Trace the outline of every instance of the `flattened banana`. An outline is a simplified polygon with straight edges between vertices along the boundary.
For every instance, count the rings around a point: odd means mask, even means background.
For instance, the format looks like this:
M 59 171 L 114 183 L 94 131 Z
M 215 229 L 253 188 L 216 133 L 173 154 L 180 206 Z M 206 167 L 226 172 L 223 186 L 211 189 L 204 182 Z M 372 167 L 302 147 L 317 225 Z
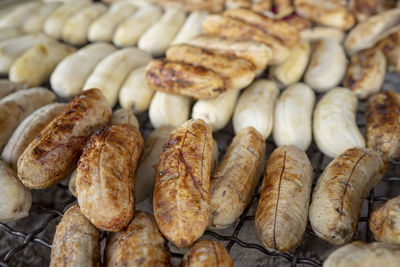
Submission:
M 397 9 L 392 9 L 371 17 L 360 23 L 355 26 L 347 35 L 344 43 L 347 53 L 351 55 L 363 49 L 370 48 L 374 46 L 377 42 L 383 39 L 398 30 L 400 25 L 400 8 L 395 8 Z
M 341 30 L 336 28 L 330 27 L 314 26 L 316 27 L 302 29 L 300 33 L 300 36 L 302 40 L 315 41 L 319 39 L 323 39 L 325 38 L 332 39 L 338 43 L 342 43 L 345 37 L 345 32 Z
M 351 11 L 347 9 L 348 8 L 337 1 L 331 0 L 320 1 L 318 0 L 295 0 L 294 2 L 296 13 L 302 16 L 320 24 L 327 26 L 335 27 L 340 29 L 347 30 L 351 28 L 355 23 L 355 19 Z
M 238 57 L 243 58 L 251 62 L 256 68 L 258 74 L 263 71 L 266 67 L 268 63 L 271 56 L 271 50 L 268 46 L 263 43 L 258 42 L 254 41 L 239 41 L 231 39 L 223 38 L 218 36 L 210 35 L 200 35 L 186 42 L 187 44 L 197 46 L 214 52 L 219 53 L 230 55 L 234 55 Z
M 225 79 L 225 86 L 227 90 L 239 90 L 249 85 L 253 80 L 255 76 L 255 68 L 253 64 L 245 59 L 237 58 L 234 56 L 230 56 L 216 53 L 197 47 L 184 44 L 171 46 L 166 52 L 166 56 L 167 60 L 187 63 L 191 65 L 204 67 L 213 71 Z
M 272 36 L 282 42 L 286 47 L 291 48 L 297 45 L 300 39 L 299 32 L 295 27 L 287 23 L 283 20 L 272 19 L 263 15 L 248 9 L 239 8 L 237 9 L 233 9 L 227 10 L 223 13 L 225 16 L 239 20 L 254 26 L 262 30 L 267 34 Z
M 169 93 L 174 93 L 199 99 L 207 99 L 214 98 L 226 90 L 224 79 L 219 75 L 213 71 L 199 66 L 192 66 L 192 65 L 180 62 L 152 60 L 147 66 L 146 73 L 146 80 L 153 89 Z
M 396 160 L 400 158 L 400 132 L 398 131 L 400 122 L 400 95 L 394 91 L 390 90 L 385 90 L 374 95 L 369 98 L 365 109 L 366 121 L 366 137 L 367 147 L 382 152 L 391 160 Z
M 271 57 L 269 61 L 269 65 L 274 65 L 279 64 L 286 60 L 289 55 L 289 49 L 286 47 L 278 40 L 273 37 L 266 34 L 260 29 L 254 26 L 250 25 L 238 20 L 230 18 L 220 15 L 210 15 L 203 21 L 203 33 L 213 35 L 218 35 L 221 37 L 243 41 L 252 41 L 261 42 L 267 45 L 271 50 Z
M 390 72 L 400 72 L 400 30 L 398 30 L 381 41 L 376 45 L 381 49 L 384 54 L 386 58 L 387 64 L 387 70 Z

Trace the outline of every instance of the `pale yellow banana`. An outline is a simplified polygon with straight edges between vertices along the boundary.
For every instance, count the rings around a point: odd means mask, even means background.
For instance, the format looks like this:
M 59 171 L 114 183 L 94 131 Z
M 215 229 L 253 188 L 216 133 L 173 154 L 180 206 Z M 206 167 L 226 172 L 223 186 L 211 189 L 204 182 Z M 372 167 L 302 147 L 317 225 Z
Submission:
M 63 28 L 62 33 L 62 39 L 65 41 L 74 45 L 85 45 L 88 41 L 88 34 L 89 28 L 93 21 L 97 19 L 104 13 L 107 11 L 107 7 L 103 4 L 99 3 L 95 3 L 84 8 L 67 20 Z
M 64 58 L 76 50 L 75 48 L 58 42 L 49 42 L 51 43 L 41 44 L 31 48 L 15 61 L 11 67 L 9 73 L 9 79 L 14 82 L 18 83 L 25 84 L 29 87 L 34 87 L 43 84 L 49 77 L 59 62 Z
M 183 25 L 185 21 L 185 13 L 177 9 L 168 8 L 159 20 L 154 24 L 143 34 L 138 43 L 139 48 L 149 52 L 154 56 L 159 56 L 163 55 L 166 50 L 170 45 L 180 30 Z
M 213 131 L 218 131 L 225 127 L 228 123 L 232 116 L 239 94 L 239 90 L 229 90 L 212 99 L 207 99 L 199 100 L 194 104 L 192 112 L 192 118 L 197 119 L 202 119 L 211 126 Z
M 162 14 L 162 9 L 156 6 L 148 4 L 141 7 L 134 13 L 118 25 L 118 26 L 113 37 L 113 42 L 118 46 L 123 47 L 136 45 L 140 38 L 145 32 L 148 29 L 160 18 Z
M 86 46 L 74 53 L 70 55 L 58 64 L 51 76 L 50 81 L 52 89 L 60 96 L 66 98 L 70 98 L 81 92 L 86 81 L 89 76 L 100 61 L 107 56 L 116 51 L 116 49 L 113 45 L 106 43 L 95 43 Z
M 293 145 L 302 150 L 306 151 L 312 140 L 312 115 L 315 102 L 315 93 L 310 87 L 303 83 L 296 83 L 284 90 L 276 103 L 274 117 L 273 136 L 276 146 L 289 145 Z
M 85 83 L 84 89 L 99 88 L 107 99 L 111 106 L 115 106 L 117 102 L 120 88 L 121 88 L 124 82 L 132 70 L 145 65 L 152 60 L 151 55 L 144 51 L 134 48 L 125 48 L 115 52 L 103 59 L 96 67 Z
M 118 2 L 111 5 L 107 12 L 102 15 L 90 25 L 88 33 L 88 38 L 91 42 L 106 41 L 108 42 L 113 40 L 112 39 L 115 31 L 118 25 L 124 20 L 134 13 L 137 8 L 133 5 L 128 2 Z
M 30 35 L 25 35 L 14 38 L 4 41 L 0 43 L 0 74 L 6 74 L 9 72 L 10 68 L 16 59 L 20 56 L 27 50 L 32 47 L 41 44 L 43 44 L 54 41 L 53 39 L 43 34 L 28 34 Z
M 204 20 L 208 15 L 208 12 L 200 10 L 199 10 L 192 12 L 186 19 L 181 29 L 173 41 L 172 44 L 178 44 L 185 43 L 194 37 L 201 34 L 202 32 L 202 24 Z
M 146 67 L 142 67 L 132 71 L 124 83 L 120 91 L 119 96 L 119 102 L 122 107 L 127 109 L 131 109 L 135 113 L 139 113 L 145 111 L 149 108 L 151 101 L 155 92 L 148 84 L 145 77 Z
M 233 125 L 235 133 L 238 133 L 240 130 L 249 126 L 253 126 L 258 132 L 262 134 L 265 139 L 270 135 L 273 127 L 274 112 L 275 104 L 279 94 L 279 90 L 276 84 L 272 81 L 261 79 L 253 83 L 249 88 L 245 89 L 241 96 L 240 96 L 233 115 Z
M 358 101 L 356 95 L 348 89 L 339 87 L 332 90 L 325 94 L 318 103 L 314 112 L 313 123 L 313 133 L 317 146 L 321 152 L 330 157 L 335 158 L 348 149 L 356 146 L 365 147 L 365 141 L 356 123 L 356 113 Z
M 190 97 L 185 96 L 176 94 L 172 94 L 159 91 L 157 91 L 154 96 L 151 102 L 149 109 L 149 117 L 152 125 L 156 128 L 166 125 L 177 127 L 189 119 L 190 109 L 192 101 Z

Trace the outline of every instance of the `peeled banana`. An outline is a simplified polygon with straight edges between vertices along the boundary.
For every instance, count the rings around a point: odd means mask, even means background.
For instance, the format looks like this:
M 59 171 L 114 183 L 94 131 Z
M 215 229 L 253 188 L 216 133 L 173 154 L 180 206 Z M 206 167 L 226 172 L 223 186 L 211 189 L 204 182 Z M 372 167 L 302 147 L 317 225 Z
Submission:
M 356 146 L 365 147 L 365 141 L 356 123 L 356 113 L 358 101 L 356 96 L 353 92 L 346 88 L 342 88 L 338 87 L 326 93 L 318 103 L 314 112 L 313 123 L 313 133 L 317 146 L 321 152 L 330 157 L 335 158 L 348 149 Z
M 12 10 L 4 15 L 0 18 L 0 28 L 10 27 L 21 26 L 24 21 L 28 17 L 33 13 L 34 14 L 39 9 L 42 4 L 41 2 L 37 1 L 29 1 L 31 2 L 24 3 L 16 7 Z
M 289 145 L 293 145 L 302 150 L 306 151 L 312 140 L 312 114 L 315 102 L 315 93 L 310 87 L 302 83 L 296 83 L 284 90 L 276 103 L 274 117 L 273 136 L 276 146 Z
M 149 28 L 142 36 L 138 42 L 138 47 L 150 53 L 154 56 L 159 56 L 163 55 L 166 50 L 174 39 L 178 33 L 185 21 L 185 13 L 177 9 L 168 8 L 158 21 Z
M 25 51 L 34 46 L 40 44 L 49 43 L 47 42 L 55 41 L 51 38 L 50 38 L 43 34 L 29 34 L 7 40 L 0 43 L 0 74 L 7 74 L 11 66 L 18 57 L 22 55 Z
M 201 119 L 207 123 L 211 126 L 213 131 L 218 131 L 225 127 L 228 123 L 231 118 L 238 98 L 239 92 L 238 90 L 229 90 L 212 99 L 197 100 L 193 107 L 192 114 L 192 118 L 197 119 Z
M 119 96 L 119 102 L 122 107 L 127 109 L 131 109 L 135 113 L 139 113 L 145 111 L 149 108 L 151 101 L 155 92 L 148 84 L 146 81 L 145 72 L 146 74 L 146 67 L 140 67 L 140 68 L 133 70 L 125 81 L 120 91 Z
M 115 31 L 119 23 L 120 23 L 125 19 L 135 12 L 136 7 L 130 3 L 126 1 L 122 1 L 111 5 L 108 11 L 106 12 L 91 24 L 88 33 L 88 39 L 92 42 L 107 41 L 107 42 L 112 40 Z
M 233 125 L 235 133 L 238 133 L 240 130 L 249 126 L 253 126 L 258 132 L 262 134 L 265 139 L 270 135 L 273 127 L 274 112 L 275 104 L 279 94 L 279 90 L 276 84 L 272 81 L 263 79 L 259 79 L 243 92 L 239 99 L 234 112 L 233 119 Z
M 67 42 L 78 46 L 86 44 L 88 41 L 88 34 L 89 28 L 93 21 L 97 19 L 100 16 L 107 11 L 107 7 L 100 3 L 95 3 L 88 6 L 79 11 L 66 21 L 62 31 L 62 39 Z
M 310 63 L 305 75 L 304 82 L 316 91 L 320 93 L 327 91 L 338 85 L 342 80 L 346 70 L 347 62 L 345 51 L 339 43 L 331 39 L 321 39 L 314 42 L 312 52 Z
M 179 126 L 189 119 L 189 115 L 192 99 L 189 97 L 177 94 L 173 94 L 157 91 L 154 96 L 151 102 L 149 109 L 149 117 L 152 124 L 155 128 L 166 125 L 177 127 Z
M 86 46 L 63 59 L 57 66 L 51 76 L 50 81 L 51 87 L 56 93 L 58 95 L 65 98 L 72 98 L 82 90 L 87 79 L 93 70 L 100 61 L 107 56 L 116 51 L 116 49 L 113 45 L 106 43 L 95 43 Z
M 158 7 L 151 4 L 141 6 L 135 13 L 134 13 L 118 25 L 113 37 L 113 43 L 121 47 L 131 46 L 136 45 L 142 35 L 149 28 L 160 18 L 162 14 L 162 10 Z
M 92 2 L 89 0 L 82 0 L 80 1 L 72 1 L 64 4 L 59 7 L 53 12 L 50 15 L 46 20 L 44 24 L 44 32 L 48 35 L 56 39 L 61 39 L 62 35 L 62 31 L 65 24 L 74 14 L 90 4 Z
M 169 134 L 173 131 L 174 127 L 165 125 L 160 127 L 156 129 L 149 135 L 145 141 L 144 148 L 142 155 L 139 161 L 137 170 L 135 174 L 135 194 L 136 202 L 138 203 L 142 201 L 148 197 L 153 191 L 155 172 L 155 167 L 158 161 L 159 155 L 162 150 L 163 146 L 166 141 Z
M 0 101 L 0 150 L 2 150 L 15 130 L 19 124 L 24 119 L 37 109 L 48 104 L 53 102 L 56 98 L 55 94 L 48 90 L 44 88 L 33 88 L 25 90 L 21 90 L 4 97 Z
M 310 45 L 308 41 L 301 41 L 297 46 L 292 49 L 288 58 L 288 59 L 281 64 L 280 65 L 272 66 L 270 70 L 270 75 L 272 79 L 276 79 L 279 83 L 285 86 L 298 82 L 302 77 L 308 64 L 309 59 L 310 55 Z
M 147 64 L 153 58 L 147 52 L 134 48 L 125 48 L 115 52 L 103 59 L 96 67 L 85 83 L 84 89 L 99 88 L 106 98 L 111 106 L 115 106 L 117 102 L 120 88 L 130 72 L 134 69 Z
M 202 23 L 207 16 L 208 12 L 200 10 L 198 10 L 193 12 L 186 18 L 185 22 L 177 35 L 173 41 L 172 44 L 176 44 L 185 43 L 194 37 L 201 34 L 202 32 Z
M 0 28 L 0 41 L 2 41 L 10 39 L 17 37 L 18 37 L 25 34 L 24 30 L 20 27 L 9 27 L 5 28 Z
M 58 63 L 64 58 L 76 50 L 75 48 L 67 45 L 56 42 L 52 42 L 45 44 L 41 44 L 31 48 L 15 61 L 11 67 L 9 73 L 9 79 L 14 82 L 28 85 L 30 87 L 39 86 L 48 79 Z
M 60 6 L 60 3 L 55 2 L 53 3 L 49 3 L 41 5 L 35 12 L 32 12 L 31 16 L 27 17 L 23 22 L 21 26 L 24 31 L 28 33 L 38 33 L 42 31 L 44 23 L 47 18 L 54 10 Z

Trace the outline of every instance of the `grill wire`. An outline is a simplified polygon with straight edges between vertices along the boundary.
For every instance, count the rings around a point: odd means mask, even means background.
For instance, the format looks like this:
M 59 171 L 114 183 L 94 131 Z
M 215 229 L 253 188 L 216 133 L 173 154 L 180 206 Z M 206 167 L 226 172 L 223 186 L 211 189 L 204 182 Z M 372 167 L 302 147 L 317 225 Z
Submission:
M 63 200 L 59 208 L 55 208 L 48 204 L 33 201 L 31 211 L 40 212 L 40 217 L 45 219 L 38 226 L 33 229 L 28 231 L 24 231 L 25 225 L 11 226 L 12 223 L 0 223 L 0 240 L 3 235 L 9 235 L 13 240 L 13 246 L 0 255 L 0 266 L 5 267 L 20 265 L 20 263 L 14 263 L 20 253 L 28 252 L 40 246 L 47 250 L 47 254 L 50 254 L 52 238 L 55 231 L 55 225 L 61 218 L 66 209 L 74 203 L 76 203 L 76 199 L 68 192 L 68 186 L 62 183 L 58 183 L 53 190 L 62 192 Z M 245 227 L 245 222 L 251 222 L 251 227 L 254 227 L 254 222 L 255 216 L 249 212 L 251 207 L 256 207 L 260 194 L 256 191 L 252 198 L 251 203 L 240 217 L 231 235 L 222 234 L 217 231 L 206 230 L 205 234 L 205 238 L 211 237 L 224 243 L 227 243 L 226 248 L 230 252 L 233 246 L 237 245 L 243 250 L 257 250 L 265 255 L 265 257 L 272 257 L 284 259 L 291 266 L 322 266 L 322 260 L 315 257 L 305 256 L 301 255 L 303 250 L 304 240 L 298 248 L 289 253 L 274 253 L 268 251 L 256 242 L 248 242 L 239 237 L 241 232 Z M 367 205 L 362 208 L 368 212 L 365 216 L 361 216 L 359 222 L 359 228 L 365 227 L 366 231 L 364 236 L 358 235 L 356 239 L 371 242 L 373 238 L 368 226 L 368 219 L 375 206 L 390 198 L 384 195 L 376 196 L 373 189 L 369 194 L 366 200 Z M 314 171 L 314 184 L 317 179 L 324 169 L 329 161 L 316 147 L 314 141 L 307 153 L 313 165 Z M 214 134 L 214 138 L 218 141 L 221 160 L 227 149 L 233 136 L 232 124 L 230 124 L 220 132 Z M 145 137 L 153 130 L 147 114 L 140 114 L 138 118 L 140 122 L 142 135 Z M 362 132 L 365 133 L 365 122 L 364 109 L 365 103 L 360 102 L 358 107 L 357 120 L 359 126 Z M 388 175 L 380 183 L 394 183 L 398 187 L 400 184 L 400 177 L 392 176 Z M 174 251 L 173 246 L 169 242 L 172 260 L 178 260 L 183 257 L 183 253 Z M 270 137 L 267 141 L 267 157 L 276 147 Z M 400 162 L 390 162 L 388 167 L 394 169 L 396 175 L 400 170 Z M 307 226 L 305 238 L 317 238 L 309 226 Z M 48 229 L 50 228 L 49 238 L 41 237 L 41 234 Z M 104 241 L 106 234 L 102 233 L 102 241 Z M 0 251 L 4 251 L 4 247 L 0 247 Z M 48 265 L 48 259 L 44 266 Z M 259 185 L 263 179 L 261 177 Z M 33 195 L 37 194 L 33 190 Z

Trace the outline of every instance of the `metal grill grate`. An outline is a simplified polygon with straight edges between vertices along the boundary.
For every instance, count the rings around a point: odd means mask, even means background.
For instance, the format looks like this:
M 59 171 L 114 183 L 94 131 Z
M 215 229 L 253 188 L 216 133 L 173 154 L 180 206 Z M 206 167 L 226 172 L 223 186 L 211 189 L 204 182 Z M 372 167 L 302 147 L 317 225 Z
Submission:
M 65 184 L 61 183 L 49 189 L 33 191 L 34 202 L 32 206 L 30 216 L 16 222 L 6 223 L 0 223 L 0 239 L 2 243 L 0 247 L 0 266 L 6 267 L 31 265 L 42 266 L 48 266 L 51 247 L 51 241 L 55 231 L 55 227 L 65 211 L 76 199 L 68 192 L 68 188 Z M 279 258 L 279 263 L 294 266 L 321 266 L 325 257 L 320 254 L 326 255 L 335 248 L 326 243 L 323 249 L 328 248 L 329 252 L 321 253 L 321 251 L 313 252 L 305 242 L 311 243 L 318 239 L 308 225 L 302 244 L 295 250 L 289 253 L 275 253 L 267 251 L 254 238 L 251 242 L 242 236 L 244 231 L 253 231 L 254 225 L 255 211 L 259 197 L 259 193 L 255 193 L 250 204 L 236 224 L 227 231 L 206 231 L 204 237 L 217 239 L 223 243 L 236 261 L 240 255 L 235 257 L 236 252 L 232 252 L 233 248 L 240 249 L 242 255 L 255 250 L 264 254 L 261 258 L 267 260 L 266 258 Z M 400 162 L 392 162 L 385 177 L 380 184 L 388 184 L 393 192 L 381 195 L 376 193 L 376 189 L 371 191 L 364 204 L 362 215 L 359 221 L 359 230 L 356 240 L 372 241 L 373 237 L 368 228 L 368 219 L 371 213 L 377 205 L 398 194 L 400 190 L 396 191 L 396 185 L 399 189 L 400 178 L 395 175 L 400 172 Z M 324 156 L 318 150 L 313 143 L 307 153 L 313 165 L 315 174 L 314 183 L 330 160 Z M 233 136 L 232 126 L 230 124 L 222 131 L 214 135 L 218 142 L 220 150 L 220 157 L 222 157 L 228 147 Z M 142 134 L 146 136 L 153 130 L 146 114 L 140 114 L 139 118 Z M 365 130 L 364 103 L 360 103 L 357 118 L 361 131 Z M 183 252 L 170 244 L 172 260 L 178 261 L 183 256 Z M 267 156 L 276 148 L 272 141 L 267 140 Z M 266 263 L 260 264 L 246 261 L 246 266 L 260 266 Z M 7 239 L 7 244 L 3 244 L 3 239 Z M 104 232 L 101 239 L 105 238 Z M 395 186 L 391 186 L 394 182 Z

